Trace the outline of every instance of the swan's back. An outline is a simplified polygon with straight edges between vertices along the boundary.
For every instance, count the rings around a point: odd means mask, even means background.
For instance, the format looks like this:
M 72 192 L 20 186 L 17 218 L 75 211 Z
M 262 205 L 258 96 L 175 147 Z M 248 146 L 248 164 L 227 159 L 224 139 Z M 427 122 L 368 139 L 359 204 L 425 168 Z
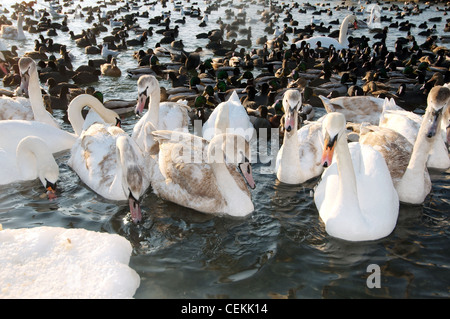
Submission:
M 14 98 L 3 96 L 0 99 L 0 120 L 30 120 L 28 121 L 34 120 L 34 116 L 28 99 L 24 98 Z
M 220 123 L 224 126 L 230 129 L 230 133 L 238 134 L 243 136 L 249 141 L 254 135 L 254 128 L 251 122 L 247 112 L 239 100 L 238 96 L 235 90 L 228 100 L 220 103 L 213 111 L 208 119 L 203 126 L 202 132 L 203 136 L 206 140 L 211 140 L 216 133 L 216 119 L 222 110 L 224 108 L 228 108 L 228 123 Z
M 118 168 L 116 150 L 116 138 L 121 135 L 127 135 L 120 128 L 99 123 L 94 123 L 87 130 L 83 132 L 72 148 L 71 152 L 71 156 L 68 161 L 68 165 L 74 170 L 83 182 L 100 195 L 106 198 L 118 200 L 123 199 L 123 191 L 120 183 L 114 183 L 116 179 L 119 182 L 121 178 Z
M 9 152 L 11 151 L 15 152 L 15 148 L 22 139 L 27 136 L 36 136 L 44 140 L 49 147 L 52 153 L 56 153 L 62 151 L 70 149 L 76 140 L 76 136 L 70 133 L 41 122 L 34 121 L 12 120 L 0 121 L 0 146 Z

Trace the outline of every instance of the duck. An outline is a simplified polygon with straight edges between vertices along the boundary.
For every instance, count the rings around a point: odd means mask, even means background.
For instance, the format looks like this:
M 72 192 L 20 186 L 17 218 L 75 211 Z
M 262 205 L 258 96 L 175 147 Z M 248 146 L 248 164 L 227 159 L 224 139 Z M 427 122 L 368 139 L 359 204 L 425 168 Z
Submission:
M 255 211 L 251 196 L 246 184 L 253 190 L 256 186 L 253 178 L 250 161 L 250 147 L 247 141 L 242 136 L 230 133 L 218 134 L 209 141 L 186 132 L 160 131 L 151 132 L 159 144 L 158 163 L 153 174 L 152 187 L 155 194 L 163 199 L 200 212 L 227 216 L 244 217 Z M 184 150 L 183 154 L 179 153 L 180 148 Z
M 92 124 L 85 130 L 79 136 L 71 149 L 71 153 L 68 164 L 79 177 L 88 187 L 101 196 L 107 199 L 117 201 L 128 201 L 129 205 L 131 218 L 134 223 L 139 223 L 142 219 L 142 214 L 140 204 L 140 200 L 150 184 L 150 177 L 145 169 L 146 162 L 142 153 L 134 140 L 122 129 L 116 126 L 98 122 Z
M 225 101 L 218 104 L 213 111 L 206 122 L 203 124 L 202 133 L 203 138 L 209 141 L 213 138 L 214 135 L 227 132 L 228 130 L 232 130 L 236 134 L 244 136 L 247 141 L 251 141 L 256 135 L 255 130 L 251 122 L 247 111 L 241 103 L 236 90 L 234 89 L 229 98 Z
M 337 112 L 344 114 L 347 121 L 357 123 L 367 122 L 374 125 L 378 125 L 380 116 L 382 112 L 384 103 L 384 99 L 372 96 L 341 96 L 329 99 L 329 98 L 319 94 L 319 97 L 322 101 L 323 105 L 328 113 Z
M 299 123 L 299 112 L 302 105 L 302 97 L 300 91 L 293 89 L 285 91 L 282 101 L 282 105 L 284 110 L 284 130 L 283 143 L 277 155 L 275 168 L 275 172 L 278 180 L 283 183 L 290 184 L 300 184 L 321 175 L 323 171 L 323 167 L 320 162 L 323 147 L 322 130 L 322 126 L 320 122 L 310 122 L 298 129 Z
M 97 69 L 92 72 L 84 71 L 82 71 L 76 72 L 71 78 L 74 83 L 78 85 L 90 84 L 91 83 L 100 81 L 99 80 L 99 76 L 101 75 L 101 71 Z
M 152 131 L 161 130 L 188 131 L 189 121 L 189 114 L 190 108 L 186 103 L 176 102 L 160 102 L 161 98 L 161 91 L 159 83 L 155 76 L 146 74 L 140 77 L 137 82 L 138 96 L 135 112 L 138 116 L 142 116 L 133 127 L 132 136 L 142 151 L 146 152 L 156 145 L 150 133 Z M 144 109 L 148 103 L 148 111 L 143 115 Z
M 22 97 L 8 97 L 4 96 L 0 97 L 0 119 L 5 120 L 33 120 L 48 124 L 57 128 L 59 128 L 59 124 L 56 120 L 46 109 L 43 102 L 39 78 L 36 64 L 33 59 L 26 57 L 22 57 L 18 63 L 20 73 L 22 80 L 19 90 L 24 96 L 28 96 L 30 98 Z
M 39 179 L 46 191 L 48 199 L 56 199 L 56 183 L 59 177 L 59 168 L 51 151 L 47 145 L 40 137 L 34 136 L 25 136 L 18 144 L 14 154 L 9 154 L 0 147 L 0 155 L 2 166 L 0 172 L 0 184 L 5 185 L 16 182 L 25 181 L 29 181 Z
M 324 141 L 324 148 L 321 162 L 326 168 L 322 174 L 321 179 L 314 191 L 314 202 L 319 212 L 319 216 L 325 225 L 325 230 L 330 236 L 349 241 L 368 241 L 380 239 L 389 236 L 396 226 L 399 210 L 399 199 L 386 163 L 382 155 L 370 146 L 355 142 L 347 143 L 346 120 L 344 114 L 336 112 L 330 112 L 324 118 L 322 124 L 322 133 Z
M 17 40 L 21 41 L 26 39 L 25 33 L 24 33 L 22 24 L 23 24 L 24 19 L 24 15 L 20 12 L 17 17 L 17 25 L 15 26 L 2 24 L 0 32 L 2 38 L 5 39 Z
M 24 57 L 29 57 L 36 60 L 47 60 L 48 58 L 47 53 L 46 55 L 46 50 L 44 46 L 40 46 L 38 50 L 34 51 L 29 51 L 24 53 L 23 56 Z
M 111 63 L 106 63 L 101 65 L 100 68 L 101 74 L 107 76 L 116 77 L 120 77 L 122 73 L 121 72 L 120 68 L 117 65 L 117 60 L 114 56 L 111 60 Z
M 61 86 L 60 92 L 57 96 L 53 95 L 45 94 L 43 97 L 44 104 L 47 110 L 49 109 L 53 111 L 53 110 L 57 109 L 62 110 L 67 110 L 67 109 L 69 102 L 69 87 L 65 86 Z
M 310 45 L 312 47 L 316 46 L 317 42 L 321 43 L 322 47 L 328 48 L 332 45 L 336 50 L 348 49 L 349 43 L 347 38 L 348 24 L 356 22 L 356 17 L 353 15 L 347 15 L 343 20 L 340 27 L 339 38 L 338 40 L 330 37 L 322 36 L 317 36 L 311 37 L 307 39 L 303 39 L 296 42 L 295 44 L 299 49 L 303 41 Z

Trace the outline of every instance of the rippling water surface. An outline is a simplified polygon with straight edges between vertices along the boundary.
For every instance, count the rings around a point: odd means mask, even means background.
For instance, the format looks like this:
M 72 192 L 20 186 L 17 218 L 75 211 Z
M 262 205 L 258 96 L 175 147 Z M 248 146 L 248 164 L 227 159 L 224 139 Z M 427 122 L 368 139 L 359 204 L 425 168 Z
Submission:
M 49 226 L 71 227 L 120 234 L 132 243 L 134 250 L 130 265 L 141 276 L 141 284 L 134 298 L 366 298 L 377 297 L 400 298 L 420 298 L 449 297 L 450 284 L 449 277 L 450 258 L 449 229 L 449 172 L 432 171 L 433 190 L 422 206 L 401 205 L 396 230 L 386 238 L 372 242 L 352 243 L 336 239 L 327 235 L 312 198 L 312 190 L 318 180 L 295 186 L 279 184 L 274 174 L 265 174 L 268 164 L 255 164 L 254 171 L 257 188 L 251 192 L 256 210 L 245 218 L 222 217 L 204 214 L 161 200 L 149 191 L 142 200 L 144 223 L 136 226 L 129 221 L 128 203 L 105 200 L 84 185 L 67 164 L 69 152 L 56 155 L 61 171 L 59 184 L 60 192 L 57 200 L 51 202 L 41 198 L 42 186 L 36 181 L 0 186 L 0 223 L 6 228 Z M 117 98 L 133 99 L 137 97 L 136 79 L 126 78 L 125 69 L 138 66 L 132 56 L 133 48 L 120 54 L 118 63 L 123 72 L 121 79 L 103 78 L 94 86 L 105 94 L 105 100 Z M 187 51 L 206 46 L 207 40 L 195 38 L 194 34 L 217 28 L 215 21 L 220 17 L 225 21 L 224 10 L 230 6 L 211 12 L 207 28 L 198 27 L 200 20 L 188 16 L 186 25 L 179 29 Z M 99 56 L 88 56 L 64 33 L 60 31 L 53 41 L 65 44 L 77 58 L 73 63 L 75 67 Z M 256 20 L 251 23 L 253 40 L 264 34 L 257 10 L 263 10 L 262 4 L 250 4 L 246 9 L 247 16 Z M 381 288 L 368 288 L 366 281 L 370 274 L 366 269 L 373 263 L 381 268 Z M 433 16 L 441 15 L 433 5 L 420 16 L 409 17 L 410 21 L 418 24 Z M 173 2 L 163 9 L 159 3 L 149 12 L 150 17 L 159 15 L 161 10 L 172 11 L 172 20 L 181 18 L 181 13 L 173 11 Z M 69 26 L 76 34 L 90 26 L 83 20 L 71 17 Z M 19 45 L 19 54 L 31 50 L 38 34 L 27 34 L 28 39 Z M 302 15 L 293 10 L 300 27 L 310 23 L 312 10 Z M 391 46 L 396 38 L 407 34 L 390 28 L 387 43 Z M 326 23 L 328 19 L 344 18 L 348 10 L 333 11 L 333 16 L 319 16 Z M 136 121 L 134 114 L 124 118 L 124 127 L 129 133 Z M 144 46 L 152 48 L 162 38 L 156 34 Z M 324 8 L 331 8 L 343 2 L 330 1 Z M 436 25 L 442 35 L 445 18 Z M 137 18 L 142 27 L 148 26 L 147 19 Z M 355 36 L 367 33 L 367 29 L 354 31 Z M 281 13 L 278 25 L 282 26 L 285 15 Z M 426 38 L 417 36 L 418 44 L 422 43 Z M 347 4 L 359 5 L 357 1 L 347 1 Z M 161 85 L 169 87 L 168 81 L 161 81 Z M 198 2 L 200 8 L 205 8 L 206 3 Z M 383 15 L 390 16 L 393 12 L 383 11 Z M 13 2 L 4 0 L 4 7 Z M 37 1 L 45 6 L 49 2 Z M 4 40 L 9 46 L 13 41 Z M 86 1 L 80 5 L 88 6 Z

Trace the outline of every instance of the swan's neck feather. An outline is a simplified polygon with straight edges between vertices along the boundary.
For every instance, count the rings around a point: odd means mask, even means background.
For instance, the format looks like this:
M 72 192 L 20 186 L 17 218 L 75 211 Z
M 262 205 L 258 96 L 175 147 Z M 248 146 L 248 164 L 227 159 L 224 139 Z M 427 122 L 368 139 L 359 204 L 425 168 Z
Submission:
M 38 74 L 37 72 L 31 72 L 28 87 L 29 97 L 31 106 L 34 116 L 35 120 L 41 122 L 46 123 L 55 127 L 59 128 L 58 124 L 46 110 L 43 101 Z
M 343 21 L 340 27 L 339 39 L 339 43 L 344 46 L 346 46 L 348 43 L 347 36 L 348 28 L 348 24 L 351 16 L 347 16 Z
M 148 111 L 149 115 L 148 116 L 148 121 L 152 122 L 155 127 L 158 128 L 160 127 L 159 122 L 159 115 L 160 95 L 160 91 L 159 87 L 156 87 L 150 94 L 149 110 Z
M 299 150 L 298 134 L 296 130 L 290 133 L 285 133 L 282 148 L 281 146 L 279 157 L 280 155 L 280 160 L 277 171 L 277 178 L 284 183 L 295 184 L 299 183 L 300 179 L 301 171 L 300 163 Z
M 225 210 L 226 211 L 222 212 L 232 216 L 244 216 L 253 211 L 253 204 L 251 200 L 248 195 L 240 189 L 233 177 L 228 170 L 225 163 L 212 163 L 211 166 L 213 170 L 214 175 L 216 179 L 218 188 L 225 200 L 226 204 Z

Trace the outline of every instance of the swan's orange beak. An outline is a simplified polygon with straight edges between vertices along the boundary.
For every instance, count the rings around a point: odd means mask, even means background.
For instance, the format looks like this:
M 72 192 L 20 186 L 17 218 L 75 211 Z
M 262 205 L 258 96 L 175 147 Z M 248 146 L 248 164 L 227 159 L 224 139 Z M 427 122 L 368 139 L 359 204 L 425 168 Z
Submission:
M 332 140 L 328 134 L 326 134 L 326 136 L 324 140 L 324 147 L 321 160 L 321 163 L 323 167 L 327 167 L 331 165 L 335 147 L 337 139 L 337 134 Z
M 51 187 L 47 187 L 47 191 L 46 193 L 49 200 L 53 200 L 57 198 L 55 189 Z

